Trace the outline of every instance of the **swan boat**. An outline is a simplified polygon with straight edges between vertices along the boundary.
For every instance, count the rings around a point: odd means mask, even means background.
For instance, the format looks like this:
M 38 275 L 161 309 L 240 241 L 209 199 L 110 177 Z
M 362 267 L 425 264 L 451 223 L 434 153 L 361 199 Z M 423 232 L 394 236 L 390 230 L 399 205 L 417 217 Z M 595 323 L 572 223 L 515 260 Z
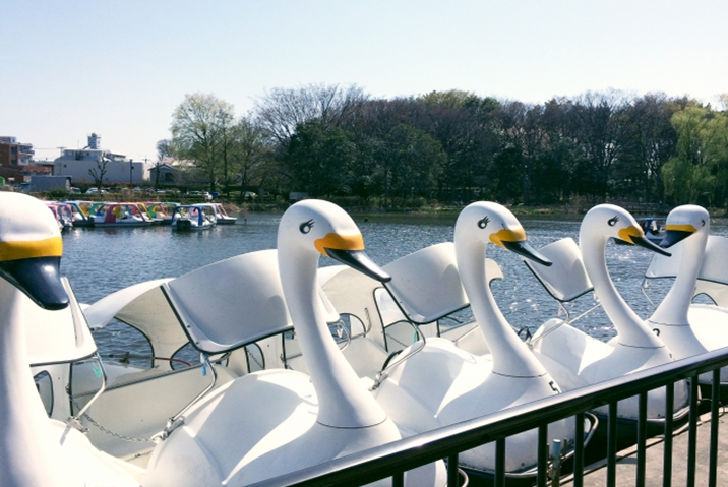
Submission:
M 171 225 L 173 230 L 182 231 L 198 231 L 210 229 L 216 225 L 217 221 L 214 210 L 208 207 L 204 204 L 196 204 L 194 205 L 179 205 L 174 208 Z
M 221 203 L 206 203 L 202 205 L 209 208 L 210 208 L 212 213 L 215 215 L 218 225 L 233 225 L 237 223 L 237 218 L 229 216 L 226 211 L 224 207 Z
M 354 222 L 340 207 L 324 201 L 306 200 L 291 206 L 281 218 L 278 241 L 278 264 L 285 301 L 306 362 L 309 374 L 288 370 L 266 370 L 245 375 L 211 393 L 186 411 L 183 424 L 169 431 L 167 437 L 153 452 L 144 479 L 144 486 L 166 485 L 197 486 L 250 483 L 324 462 L 351 453 L 402 438 L 398 429 L 362 384 L 331 338 L 326 322 L 328 311 L 318 298 L 316 277 L 319 255 L 324 254 L 342 261 L 381 281 L 389 278 L 363 254 L 363 240 Z M 440 464 L 432 464 L 407 473 L 405 481 L 411 485 L 438 485 L 444 483 L 444 470 Z M 236 346 L 227 334 L 236 330 L 216 330 L 213 337 L 188 325 L 185 329 L 196 347 L 206 350 L 205 339 L 219 353 L 223 341 Z M 279 314 L 285 310 L 284 303 L 272 302 Z
M 73 228 L 73 222 L 74 222 L 72 209 L 68 204 L 60 202 L 46 202 L 46 204 L 53 214 L 61 231 L 65 231 Z
M 174 208 L 180 204 L 177 202 L 162 202 L 148 201 L 144 203 L 148 213 L 153 219 L 159 220 L 161 225 L 171 225 L 174 212 Z
M 93 392 L 71 390 L 73 407 L 87 408 L 76 413 L 93 443 L 114 456 L 147 469 L 142 485 L 220 485 L 221 475 L 235 483 L 246 484 L 401 438 L 396 426 L 388 419 L 341 355 L 325 323 L 339 318 L 315 286 L 315 256 L 322 251 L 346 260 L 351 253 L 367 268 L 371 266 L 359 251 L 363 245 L 360 234 L 344 210 L 327 203 L 310 201 L 293 209 L 293 219 L 285 238 L 281 230 L 281 249 L 246 254 L 206 266 L 174 280 L 165 279 L 132 286 L 85 309 L 91 327 L 101 326 L 114 316 L 140 327 L 144 321 L 156 347 L 153 351 L 155 366 L 146 370 L 120 365 L 106 367 L 111 373 L 108 387 L 93 401 L 85 401 Z M 281 343 L 267 337 L 285 331 L 296 334 L 310 374 L 279 369 L 251 371 L 251 364 L 277 354 L 271 350 Z M 175 370 L 164 355 L 171 355 L 186 341 L 205 357 L 203 365 Z M 408 485 L 442 485 L 446 480 L 441 462 L 406 473 Z M 309 242 L 310 248 L 291 245 L 298 234 Z M 314 271 L 309 293 L 300 275 Z M 278 261 L 288 251 L 288 273 Z M 300 302 L 290 310 L 290 293 Z M 174 321 L 176 328 L 151 325 Z M 92 377 L 87 368 L 73 375 Z M 166 308 L 158 305 L 160 296 L 169 304 Z M 296 282 L 284 293 L 286 280 Z M 118 309 L 119 301 L 135 304 Z M 309 265 L 300 270 L 302 259 L 308 259 Z M 190 465 L 192 473 L 179 465 Z
M 421 258 L 418 266 L 404 265 L 400 260 L 384 266 L 385 271 L 392 273 L 392 281 L 384 284 L 405 316 L 415 323 L 429 323 L 447 307 L 452 311 L 468 301 L 491 353 L 486 356 L 475 355 L 457 347 L 449 339 L 433 338 L 419 341 L 401 352 L 379 375 L 372 387 L 377 400 L 403 431 L 418 433 L 491 413 L 560 393 L 558 385 L 509 325 L 498 308 L 490 291 L 484 254 L 490 242 L 548 265 L 549 261 L 538 254 L 526 243 L 525 231 L 515 217 L 504 206 L 489 202 L 478 202 L 470 205 L 461 212 L 455 227 L 453 254 L 446 255 L 447 246 L 438 254 L 426 252 L 432 259 L 428 265 Z M 537 433 L 533 430 L 508 438 L 506 445 L 506 473 L 521 474 L 533 469 L 537 459 Z M 460 454 L 461 465 L 472 472 L 491 473 L 494 468 L 494 444 L 488 444 Z M 572 443 L 574 436 L 574 424 L 570 421 L 560 421 L 549 426 L 549 436 Z M 451 294 L 455 299 L 446 305 L 439 297 Z
M 115 202 L 111 203 L 105 203 L 96 208 L 95 214 L 89 217 L 92 226 L 106 228 L 121 228 L 144 227 L 152 225 L 153 222 L 141 208 L 135 203 L 124 203 Z
M 666 223 L 666 234 L 661 246 L 672 250 L 673 257 L 655 255 L 646 273 L 646 278 L 674 277 L 674 284 L 647 322 L 672 353 L 675 359 L 687 358 L 728 346 L 728 309 L 720 306 L 701 304 L 691 304 L 694 294 L 703 292 L 697 286 L 699 280 L 716 285 L 726 284 L 725 258 L 728 253 L 728 238 L 710 235 L 710 216 L 705 208 L 695 205 L 683 205 L 671 210 Z M 728 386 L 728 369 L 721 370 L 721 383 Z M 711 373 L 700 376 L 700 383 L 712 383 Z
M 62 251 L 62 242 L 56 222 L 43 202 L 25 194 L 1 192 L 0 206 L 4 208 L 23 208 L 23 212 L 0 212 L 0 312 L 3 316 L 0 327 L 0 427 L 0 483 L 3 487 L 138 486 L 139 471 L 96 449 L 83 434 L 69 425 L 49 418 L 28 364 L 36 361 L 75 360 L 94 353 L 95 345 L 83 323 L 79 306 L 69 294 L 68 284 L 59 278 L 59 268 Z M 30 354 L 25 343 L 28 326 L 44 327 L 48 335 L 41 343 L 31 343 Z M 70 335 L 67 328 L 54 329 L 54 323 L 71 320 Z
M 593 290 L 599 298 L 606 313 L 616 328 L 617 336 L 607 343 L 595 339 L 561 319 L 553 318 L 542 325 L 534 334 L 530 344 L 534 353 L 560 385 L 566 389 L 571 389 L 673 361 L 674 357 L 644 320 L 631 310 L 616 290 L 607 270 L 605 254 L 607 240 L 611 238 L 626 244 L 636 244 L 664 255 L 670 255 L 646 239 L 643 231 L 626 210 L 615 205 L 604 204 L 593 207 L 585 216 L 580 231 L 580 243 L 578 248 L 572 239 L 562 239 L 539 250 L 556 264 L 550 268 L 537 263 L 525 261 L 550 294 L 560 301 L 567 301 Z M 653 431 L 662 427 L 665 415 L 665 388 L 649 391 L 647 417 Z M 687 414 L 687 389 L 684 382 L 677 382 L 675 386 L 673 410 L 678 420 Z M 623 422 L 633 423 L 638 417 L 638 401 L 636 397 L 619 402 L 618 415 Z
M 88 209 L 91 204 L 91 201 L 74 200 L 72 201 L 64 201 L 62 202 L 70 206 L 72 214 L 72 221 L 74 227 L 88 227 L 92 225 L 88 217 Z

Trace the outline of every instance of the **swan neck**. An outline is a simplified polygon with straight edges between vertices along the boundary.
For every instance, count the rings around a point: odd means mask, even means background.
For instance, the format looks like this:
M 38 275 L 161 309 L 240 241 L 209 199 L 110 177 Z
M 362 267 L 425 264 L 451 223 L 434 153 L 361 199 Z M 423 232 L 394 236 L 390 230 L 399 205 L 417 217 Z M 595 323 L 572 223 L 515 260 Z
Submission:
M 72 485 L 70 479 L 59 479 L 59 474 L 63 469 L 60 464 L 62 452 L 59 444 L 53 439 L 49 420 L 37 391 L 27 357 L 22 315 L 22 305 L 29 305 L 30 301 L 4 280 L 0 278 L 0 372 L 0 447 L 0 473 L 7 485 L 41 485 L 45 486 Z
M 617 291 L 609 275 L 606 260 L 606 249 L 607 237 L 603 235 L 594 235 L 598 232 L 591 232 L 582 225 L 580 236 L 580 248 L 582 253 L 584 264 L 597 296 L 609 318 L 617 330 L 619 344 L 627 346 L 646 348 L 660 348 L 664 346 L 639 316 L 630 308 Z
M 485 258 L 486 244 L 478 241 L 468 241 L 463 238 L 455 238 L 455 248 L 459 272 L 476 320 L 492 353 L 493 365 L 493 372 L 505 375 L 520 377 L 534 377 L 544 375 L 546 371 L 529 350 L 526 344 L 521 341 L 499 309 L 487 284 L 487 278 L 485 268 Z
M 708 232 L 701 232 L 688 238 L 681 243 L 683 247 L 677 274 L 672 286 L 668 293 L 653 314 L 649 321 L 656 323 L 671 325 L 688 325 L 688 311 L 702 263 L 708 239 Z
M 279 240 L 279 257 L 281 278 L 286 300 L 307 369 L 318 398 L 319 407 L 317 421 L 325 426 L 348 428 L 368 427 L 382 422 L 386 419 L 386 415 L 369 392 L 361 383 L 358 376 L 341 352 L 332 337 L 326 322 L 323 306 L 317 293 L 316 274 L 318 263 L 318 254 L 303 255 L 292 251 L 286 251 Z

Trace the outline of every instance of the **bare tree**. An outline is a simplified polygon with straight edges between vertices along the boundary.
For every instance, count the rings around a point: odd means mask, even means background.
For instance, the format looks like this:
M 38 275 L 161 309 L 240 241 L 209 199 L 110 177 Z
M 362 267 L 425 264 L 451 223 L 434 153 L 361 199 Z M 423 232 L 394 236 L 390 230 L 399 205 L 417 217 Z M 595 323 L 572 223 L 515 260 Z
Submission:
M 331 85 L 319 84 L 310 84 L 296 88 L 274 88 L 263 97 L 255 102 L 255 110 L 259 124 L 267 135 L 283 147 L 287 146 L 298 125 L 315 118 L 320 118 L 324 126 L 329 128 L 338 127 L 361 107 L 369 98 L 360 87 L 355 84 L 343 87 L 338 84 Z
M 107 165 L 109 160 L 103 157 L 96 162 L 96 167 L 88 170 L 89 175 L 94 179 L 97 188 L 101 189 L 103 183 L 103 179 L 107 172 Z
M 157 142 L 157 153 L 158 159 L 155 164 L 156 173 L 155 174 L 155 188 L 159 190 L 160 168 L 164 159 L 170 157 L 172 148 L 171 147 L 172 141 L 169 139 L 162 139 Z

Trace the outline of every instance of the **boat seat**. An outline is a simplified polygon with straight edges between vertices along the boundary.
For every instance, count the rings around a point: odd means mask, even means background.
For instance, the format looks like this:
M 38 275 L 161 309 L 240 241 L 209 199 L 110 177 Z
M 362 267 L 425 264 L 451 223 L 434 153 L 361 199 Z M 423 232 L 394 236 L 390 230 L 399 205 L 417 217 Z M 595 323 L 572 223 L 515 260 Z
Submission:
M 469 306 L 469 301 L 461 282 L 453 242 L 446 242 L 428 247 L 407 255 L 382 267 L 393 279 L 384 285 L 407 318 L 417 324 L 431 323 L 449 314 Z M 502 271 L 496 262 L 491 259 L 485 259 L 486 275 L 490 286 L 493 280 L 503 278 Z
M 697 279 L 718 284 L 728 285 L 728 250 L 728 238 L 714 235 L 709 235 L 701 267 Z M 675 278 L 678 272 L 684 246 L 682 241 L 669 248 L 671 257 L 655 253 L 645 274 L 646 279 Z
M 177 315 L 178 319 L 194 348 L 203 353 L 211 355 L 229 352 L 261 339 L 290 329 L 293 325 L 286 305 L 279 274 L 277 250 L 272 249 L 243 254 L 199 268 L 172 281 L 162 284 L 162 289 Z M 323 294 L 319 293 L 327 313 L 327 321 L 334 322 L 340 318 Z
M 460 280 L 453 243 L 446 242 L 422 249 L 387 264 L 383 268 L 392 278 L 385 286 L 405 315 L 412 321 L 418 324 L 429 323 L 469 305 L 469 301 Z
M 108 387 L 89 407 L 79 421 L 88 429 L 87 436 L 94 445 L 115 457 L 125 460 L 133 459 L 137 453 L 152 449 L 155 442 L 126 441 L 118 436 L 103 431 L 88 420 L 86 415 L 111 432 L 128 437 L 142 439 L 150 438 L 164 429 L 169 418 L 175 415 L 193 400 L 209 383 L 210 379 L 202 373 L 202 365 L 169 372 L 151 377 L 140 377 L 136 380 Z M 238 377 L 223 366 L 216 365 L 217 377 L 216 388 L 223 385 Z M 83 405 L 90 400 L 96 391 L 73 395 L 76 404 Z M 145 462 L 149 457 L 142 457 Z
M 728 258 L 728 238 L 721 236 L 709 235 L 702 264 L 698 274 L 696 285 L 693 297 L 702 294 L 709 296 L 717 305 L 724 307 L 728 305 Z M 683 249 L 683 242 L 680 242 L 669 248 L 672 258 L 655 253 L 645 274 L 645 279 L 675 278 L 679 270 Z
M 562 303 L 571 301 L 593 290 L 593 286 L 587 274 L 583 261 L 581 251 L 572 238 L 563 238 L 538 250 L 554 264 L 550 266 L 545 266 L 529 259 L 522 259 L 526 265 L 553 298 Z

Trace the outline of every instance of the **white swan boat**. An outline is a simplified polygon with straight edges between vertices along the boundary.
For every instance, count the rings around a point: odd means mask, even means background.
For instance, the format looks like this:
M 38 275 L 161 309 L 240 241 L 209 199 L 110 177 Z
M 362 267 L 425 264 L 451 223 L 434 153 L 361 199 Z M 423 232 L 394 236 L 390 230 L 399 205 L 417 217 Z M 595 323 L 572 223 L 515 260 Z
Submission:
M 110 386 L 94 401 L 84 401 L 84 394 L 71 391 L 73 401 L 68 400 L 54 375 L 72 362 L 96 350 L 78 306 L 73 300 L 68 316 L 40 320 L 62 325 L 63 334 L 86 346 L 70 357 L 48 355 L 61 369 L 42 370 L 36 374 L 37 393 L 30 375 L 27 398 L 36 401 L 36 418 L 52 425 L 65 440 L 64 455 L 76 455 L 69 465 L 82 460 L 85 466 L 76 468 L 86 485 L 124 486 L 141 485 L 180 485 L 183 479 L 178 464 L 186 464 L 197 449 L 186 450 L 186 434 L 193 429 L 194 418 L 201 419 L 204 409 L 213 405 L 218 422 L 203 421 L 195 442 L 214 434 L 217 447 L 207 449 L 211 456 L 199 458 L 193 476 L 184 478 L 191 485 L 219 485 L 220 466 L 226 463 L 233 468 L 227 475 L 242 485 L 332 459 L 339 456 L 400 438 L 399 432 L 357 380 L 333 386 L 331 380 L 344 380 L 350 373 L 330 335 L 313 332 L 325 341 L 320 350 L 333 356 L 327 365 L 344 365 L 344 371 L 333 368 L 334 377 L 325 379 L 319 396 L 308 375 L 284 370 L 268 370 L 237 379 L 232 367 L 214 364 L 207 356 L 202 370 L 218 382 L 201 381 L 200 367 L 164 371 L 171 363 L 159 357 L 158 368 L 145 370 L 113 370 Z M 291 327 L 291 317 L 308 312 L 305 303 L 289 315 L 283 293 L 277 250 L 247 254 L 208 266 L 176 280 L 163 280 L 139 285 L 120 292 L 152 303 L 154 295 L 161 295 L 174 306 L 153 309 L 147 320 L 175 318 L 177 325 L 185 324 L 182 334 L 193 339 L 193 345 L 207 354 L 225 352 Z M 305 222 L 295 228 L 321 250 L 343 259 L 363 244 L 356 228 L 341 209 L 324 203 L 322 208 L 307 208 Z M 105 435 L 114 440 L 106 443 L 117 448 L 112 456 L 98 449 L 82 433 L 59 421 L 49 420 L 47 414 L 63 414 L 69 403 L 81 423 L 89 425 L 88 437 L 97 440 Z M 407 485 L 444 485 L 444 467 L 441 462 L 407 473 Z M 239 308 L 246 300 L 236 299 L 236 307 L 213 307 L 217 312 L 210 313 L 209 302 L 248 294 L 240 284 L 247 283 L 251 290 L 247 303 L 257 305 Z M 163 431 L 153 439 L 135 438 L 113 431 L 107 426 L 120 426 L 130 433 L 149 432 L 150 423 Z M 322 301 L 313 301 L 307 319 L 328 319 L 333 311 Z M 178 337 L 161 332 L 155 341 L 161 354 L 173 351 Z M 21 471 L 17 477 L 23 480 L 6 485 L 76 485 L 72 482 L 36 482 Z M 107 302 L 87 309 L 92 320 L 104 320 Z M 363 428 L 340 428 L 332 421 L 364 422 Z M 92 367 L 73 370 L 73 375 L 93 379 Z M 27 456 L 10 456 L 11 468 L 20 469 Z M 40 353 L 23 356 L 19 353 L 13 348 L 21 363 L 35 362 Z M 237 427 L 250 442 L 242 445 L 230 431 Z M 217 287 L 198 289 L 200 278 L 219 283 Z M 364 268 L 370 267 L 360 252 L 352 253 L 359 256 L 352 264 Z M 10 414 L 4 424 L 13 432 L 18 414 Z M 251 461 L 251 467 L 243 467 L 247 456 L 265 455 L 265 459 Z M 316 449 L 301 447 L 301 437 L 315 442 Z M 239 327 L 242 315 L 259 327 Z M 125 454 L 119 446 L 126 439 L 133 445 Z M 243 402 L 231 409 L 220 408 L 219 402 L 231 406 L 237 401 Z M 316 370 L 318 360 L 309 358 L 309 367 Z M 60 340 L 48 340 L 45 344 L 56 348 Z M 85 382 L 77 377 L 69 382 L 77 386 Z M 192 395 L 190 384 L 203 384 Z M 241 456 L 231 464 L 230 451 Z M 125 308 L 111 313 L 124 317 Z M 93 426 L 102 428 L 93 438 Z M 173 417 L 165 426 L 162 416 Z M 0 454 L 10 450 L 10 445 L 4 445 Z M 154 463 L 146 463 L 152 450 Z M 294 285 L 294 293 L 306 290 Z M 134 464 L 149 467 L 148 473 Z M 343 401 L 332 387 L 345 396 Z M 103 368 L 94 370 L 103 377 Z M 291 420 L 296 426 L 288 432 Z M 45 444 L 37 439 L 31 445 Z M 47 362 L 36 365 L 46 369 Z M 40 317 L 36 310 L 32 321 Z
M 71 384 L 71 408 L 85 407 L 84 411 L 73 410 L 87 430 L 88 438 L 101 449 L 134 465 L 148 469 L 142 485 L 181 485 L 183 475 L 177 465 L 189 463 L 188 455 L 196 456 L 200 447 L 186 446 L 197 419 L 202 422 L 193 442 L 205 442 L 208 456 L 198 457 L 194 476 L 184 478 L 191 485 L 219 485 L 222 465 L 230 468 L 226 475 L 242 485 L 314 464 L 402 437 L 356 377 L 352 383 L 341 383 L 351 375 L 324 322 L 339 318 L 321 295 L 306 319 L 322 319 L 323 330 L 315 331 L 306 343 L 304 326 L 314 326 L 300 319 L 295 330 L 301 347 L 318 338 L 326 342 L 306 355 L 325 353 L 334 356 L 324 359 L 306 358 L 311 376 L 288 370 L 266 370 L 238 377 L 251 371 L 250 364 L 278 354 L 272 351 L 281 341 L 264 337 L 292 329 L 296 314 L 303 316 L 305 304 L 289 314 L 283 283 L 289 278 L 278 265 L 279 251 L 270 250 L 246 254 L 207 266 L 174 280 L 165 279 L 132 286 L 85 309 L 90 325 L 97 328 L 115 316 L 143 329 L 154 345 L 155 368 L 143 369 L 119 365 L 108 367 L 110 378 L 108 387 L 93 401 L 89 401 L 96 392 L 89 384 L 95 378 L 91 367 L 76 369 Z M 353 223 L 340 208 L 323 203 L 323 215 L 317 202 L 309 201 L 303 223 L 317 226 L 296 225 L 297 232 L 325 251 L 346 259 L 346 246 L 363 246 Z M 169 358 L 188 341 L 207 357 L 203 366 L 172 370 Z M 446 481 L 442 462 L 407 473 L 408 485 L 442 485 Z M 324 377 L 321 394 L 310 382 L 321 366 L 325 374 L 333 364 L 334 377 Z M 43 389 L 54 386 L 54 378 L 41 373 L 36 376 Z M 315 449 L 301 446 L 302 438 L 329 448 L 317 447 L 314 455 L 302 454 Z M 224 356 L 224 364 L 215 364 L 210 355 Z M 203 420 L 211 407 L 216 421 Z M 266 458 L 242 466 L 258 454 Z M 299 460 L 281 462 L 284 453 Z M 233 430 L 249 440 L 242 444 Z M 306 289 L 296 286 L 292 292 L 299 294 Z M 63 386 L 55 388 L 55 393 L 63 394 Z M 60 407 L 50 414 L 63 414 Z M 220 446 L 210 447 L 209 440 Z M 237 447 L 231 447 L 229 437 Z
M 647 278 L 674 277 L 674 284 L 647 322 L 649 327 L 654 330 L 676 359 L 686 358 L 722 348 L 728 347 L 728 308 L 717 306 L 691 303 L 694 294 L 705 292 L 695 288 L 699 279 L 717 285 L 724 284 L 728 277 L 726 270 L 726 257 L 728 253 L 728 239 L 710 235 L 710 216 L 705 208 L 695 205 L 683 205 L 672 210 L 667 218 L 665 239 L 660 245 L 674 252 L 672 258 L 659 255 L 654 256 L 646 274 Z M 722 368 L 721 373 L 721 383 L 728 383 L 728 368 Z M 705 374 L 700 377 L 701 383 L 712 383 L 712 374 Z M 710 252 L 705 251 L 711 241 Z
M 215 226 L 217 222 L 214 209 L 204 204 L 197 204 L 193 205 L 176 205 L 173 211 L 171 226 L 173 230 L 182 231 L 199 231 L 209 229 Z
M 329 255 L 361 270 L 379 281 L 389 278 L 360 252 L 364 248 L 362 237 L 351 218 L 338 206 L 323 201 L 305 200 L 290 207 L 281 220 L 278 242 L 280 281 L 286 301 L 269 303 L 281 314 L 288 308 L 310 375 L 290 370 L 267 370 L 244 375 L 210 394 L 184 412 L 184 426 L 169 429 L 166 439 L 154 451 L 144 478 L 144 486 L 166 485 L 195 486 L 250 483 L 317 464 L 354 452 L 401 438 L 397 428 L 364 387 L 331 338 L 326 322 L 328 312 L 316 293 L 316 273 L 319 254 Z M 200 329 L 181 316 L 186 323 L 186 330 L 195 346 L 210 352 L 222 352 L 242 345 L 235 335 L 236 329 Z M 444 470 L 441 464 L 434 464 L 406 473 L 406 482 L 410 485 L 441 485 L 444 481 Z
M 474 355 L 456 347 L 450 340 L 438 338 L 424 339 L 401 352 L 379 376 L 375 382 L 373 392 L 378 402 L 404 431 L 418 433 L 491 413 L 559 393 L 557 384 L 514 332 L 499 310 L 490 292 L 484 254 L 490 242 L 546 264 L 550 264 L 527 245 L 525 232 L 520 224 L 506 208 L 495 203 L 479 202 L 470 205 L 461 212 L 455 227 L 454 247 L 442 247 L 442 252 L 416 255 L 420 265 L 412 266 L 396 261 L 384 267 L 393 277 L 391 282 L 385 284 L 404 314 L 416 323 L 429 323 L 444 311 L 451 312 L 469 302 L 491 353 L 487 356 Z M 508 438 L 506 445 L 506 473 L 525 473 L 537 464 L 537 431 L 530 431 Z M 494 468 L 494 444 L 488 444 L 460 454 L 462 467 L 481 472 L 492 472 Z M 549 426 L 549 437 L 574 441 L 573 421 L 560 421 Z M 441 299 L 445 294 L 455 298 L 447 306 Z M 455 251 L 449 256 L 444 252 L 448 248 Z
M 217 225 L 233 225 L 237 223 L 237 218 L 229 216 L 226 211 L 224 207 L 221 203 L 206 203 L 201 205 L 208 208 L 211 210 L 210 213 L 215 215 L 216 219 Z
M 617 336 L 608 343 L 597 340 L 560 319 L 554 318 L 543 324 L 532 337 L 531 345 L 535 354 L 562 387 L 571 389 L 673 361 L 673 357 L 663 343 L 643 320 L 633 312 L 620 296 L 610 279 L 604 256 L 607 240 L 613 238 L 627 244 L 637 244 L 656 252 L 667 253 L 646 239 L 642 230 L 627 211 L 615 205 L 603 204 L 591 209 L 584 218 L 580 232 L 580 243 L 578 248 L 572 239 L 562 239 L 539 250 L 556 263 L 550 269 L 533 262 L 525 262 L 556 299 L 567 300 L 593 288 L 617 331 Z M 665 410 L 665 389 L 649 391 L 647 418 L 652 424 L 659 427 L 664 421 Z M 625 420 L 635 420 L 638 416 L 638 401 L 636 397 L 619 402 L 618 416 Z M 682 417 L 686 411 L 687 391 L 684 382 L 677 382 L 673 410 Z
M 22 212 L 0 212 L 0 313 L 2 317 L 0 330 L 0 426 L 0 483 L 3 487 L 138 486 L 139 471 L 96 449 L 83 434 L 66 424 L 49 418 L 28 364 L 38 360 L 74 360 L 95 352 L 95 347 L 88 331 L 79 320 L 81 313 L 75 300 L 69 298 L 67 286 L 59 278 L 59 267 L 63 244 L 55 220 L 41 201 L 23 194 L 2 192 L 0 196 L 0 208 L 23 208 Z M 25 326 L 43 326 L 49 334 L 42 343 L 33 343 L 30 355 L 26 347 Z M 64 321 L 73 323 L 69 329 L 54 330 L 52 325 Z

